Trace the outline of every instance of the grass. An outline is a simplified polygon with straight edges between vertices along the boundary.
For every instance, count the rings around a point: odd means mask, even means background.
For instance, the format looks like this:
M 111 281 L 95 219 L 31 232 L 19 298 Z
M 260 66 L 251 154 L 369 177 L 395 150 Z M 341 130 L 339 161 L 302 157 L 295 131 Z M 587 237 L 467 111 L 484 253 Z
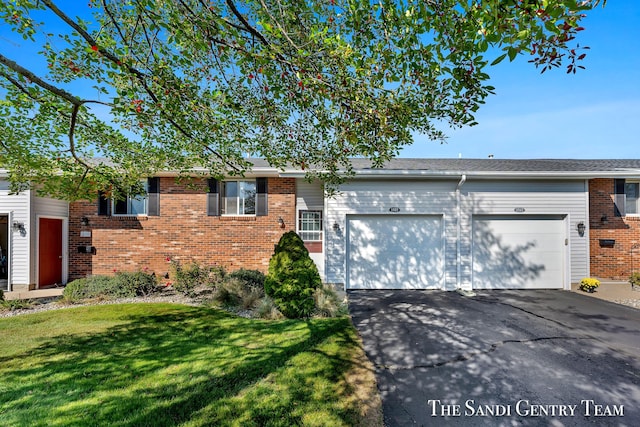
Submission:
M 122 426 L 290 426 L 301 425 L 318 426 L 381 425 L 380 408 L 372 372 L 368 367 L 355 331 L 348 318 L 269 321 L 243 319 L 215 309 L 169 304 L 121 304 L 64 309 L 0 319 L 0 425 L 71 426 L 99 425 Z

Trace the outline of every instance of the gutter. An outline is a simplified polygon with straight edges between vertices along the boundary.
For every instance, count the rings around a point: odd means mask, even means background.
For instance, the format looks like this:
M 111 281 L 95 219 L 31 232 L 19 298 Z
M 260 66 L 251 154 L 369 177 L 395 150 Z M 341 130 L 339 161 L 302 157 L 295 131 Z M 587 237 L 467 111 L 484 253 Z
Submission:
M 457 215 L 456 222 L 457 220 L 456 241 L 457 262 L 456 281 L 456 288 L 459 292 L 461 289 L 461 245 L 460 241 L 462 232 L 461 221 L 462 217 L 461 202 L 461 188 L 466 181 L 466 175 L 462 173 L 460 180 L 456 186 L 456 205 Z
M 459 177 L 462 175 L 482 179 L 502 179 L 506 178 L 521 179 L 580 179 L 603 178 L 640 178 L 640 171 L 636 169 L 610 171 L 497 171 L 470 171 L 436 170 L 396 170 L 374 169 L 368 169 L 364 170 L 356 170 L 354 175 L 350 176 L 344 176 L 348 179 L 374 179 L 378 178 L 389 179 L 426 178 L 450 178 Z M 288 169 L 279 173 L 280 177 L 303 178 L 307 176 L 305 171 Z M 338 174 L 343 173 L 338 170 Z

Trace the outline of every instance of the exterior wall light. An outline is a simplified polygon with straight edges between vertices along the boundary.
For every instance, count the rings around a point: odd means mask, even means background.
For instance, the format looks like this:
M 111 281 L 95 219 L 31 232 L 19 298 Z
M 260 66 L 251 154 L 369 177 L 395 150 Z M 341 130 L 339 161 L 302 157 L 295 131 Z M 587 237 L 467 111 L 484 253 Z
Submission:
M 581 237 L 584 236 L 585 230 L 586 228 L 584 222 L 579 222 L 577 225 L 577 229 L 578 233 Z
M 12 223 L 12 226 L 13 230 L 17 232 L 26 232 L 24 223 L 16 221 Z
M 281 228 L 285 228 L 285 223 L 282 217 L 279 217 L 278 219 L 278 223 L 280 227 Z
M 340 231 L 340 227 L 338 223 L 336 221 L 333 225 L 333 230 L 337 232 Z
M 81 218 L 81 223 L 83 226 L 87 226 L 89 225 L 89 221 L 88 217 L 84 216 L 82 217 Z

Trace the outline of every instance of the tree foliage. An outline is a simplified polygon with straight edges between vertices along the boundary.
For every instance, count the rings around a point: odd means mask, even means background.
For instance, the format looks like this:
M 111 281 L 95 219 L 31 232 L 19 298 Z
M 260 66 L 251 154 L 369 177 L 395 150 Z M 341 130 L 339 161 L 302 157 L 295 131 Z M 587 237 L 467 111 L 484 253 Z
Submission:
M 195 165 L 216 176 L 243 173 L 249 166 L 246 156 L 264 157 L 275 167 L 293 166 L 321 176 L 329 184 L 339 179 L 338 170 L 349 170 L 349 157 L 364 156 L 379 165 L 411 141 L 415 131 L 440 141 L 444 136 L 433 124 L 441 121 L 455 127 L 474 124 L 474 114 L 494 89 L 487 84 L 489 65 L 524 54 L 542 71 L 562 65 L 574 73 L 585 54 L 574 40 L 585 12 L 595 7 L 599 0 L 317 0 L 90 0 L 86 14 L 75 3 L 49 0 L 16 0 L 0 2 L 0 17 L 6 27 L 26 41 L 42 45 L 39 55 L 46 65 L 40 69 L 30 60 L 12 58 L 0 42 L 0 138 L 0 166 L 10 170 L 15 190 L 26 183 L 37 183 L 44 191 L 71 199 L 85 197 L 100 189 L 118 194 L 127 191 L 140 177 L 161 169 L 189 173 Z

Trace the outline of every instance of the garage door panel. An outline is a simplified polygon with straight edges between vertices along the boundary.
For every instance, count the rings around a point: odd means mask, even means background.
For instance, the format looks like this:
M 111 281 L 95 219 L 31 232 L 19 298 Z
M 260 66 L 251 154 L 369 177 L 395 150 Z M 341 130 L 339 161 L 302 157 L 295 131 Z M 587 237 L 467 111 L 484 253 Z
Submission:
M 473 287 L 477 289 L 526 288 L 562 288 L 564 284 L 564 221 L 560 218 L 521 217 L 513 218 L 506 217 L 473 219 Z
M 348 219 L 348 287 L 352 289 L 417 289 L 438 288 L 442 287 L 444 266 L 441 217 L 431 216 L 355 216 Z

